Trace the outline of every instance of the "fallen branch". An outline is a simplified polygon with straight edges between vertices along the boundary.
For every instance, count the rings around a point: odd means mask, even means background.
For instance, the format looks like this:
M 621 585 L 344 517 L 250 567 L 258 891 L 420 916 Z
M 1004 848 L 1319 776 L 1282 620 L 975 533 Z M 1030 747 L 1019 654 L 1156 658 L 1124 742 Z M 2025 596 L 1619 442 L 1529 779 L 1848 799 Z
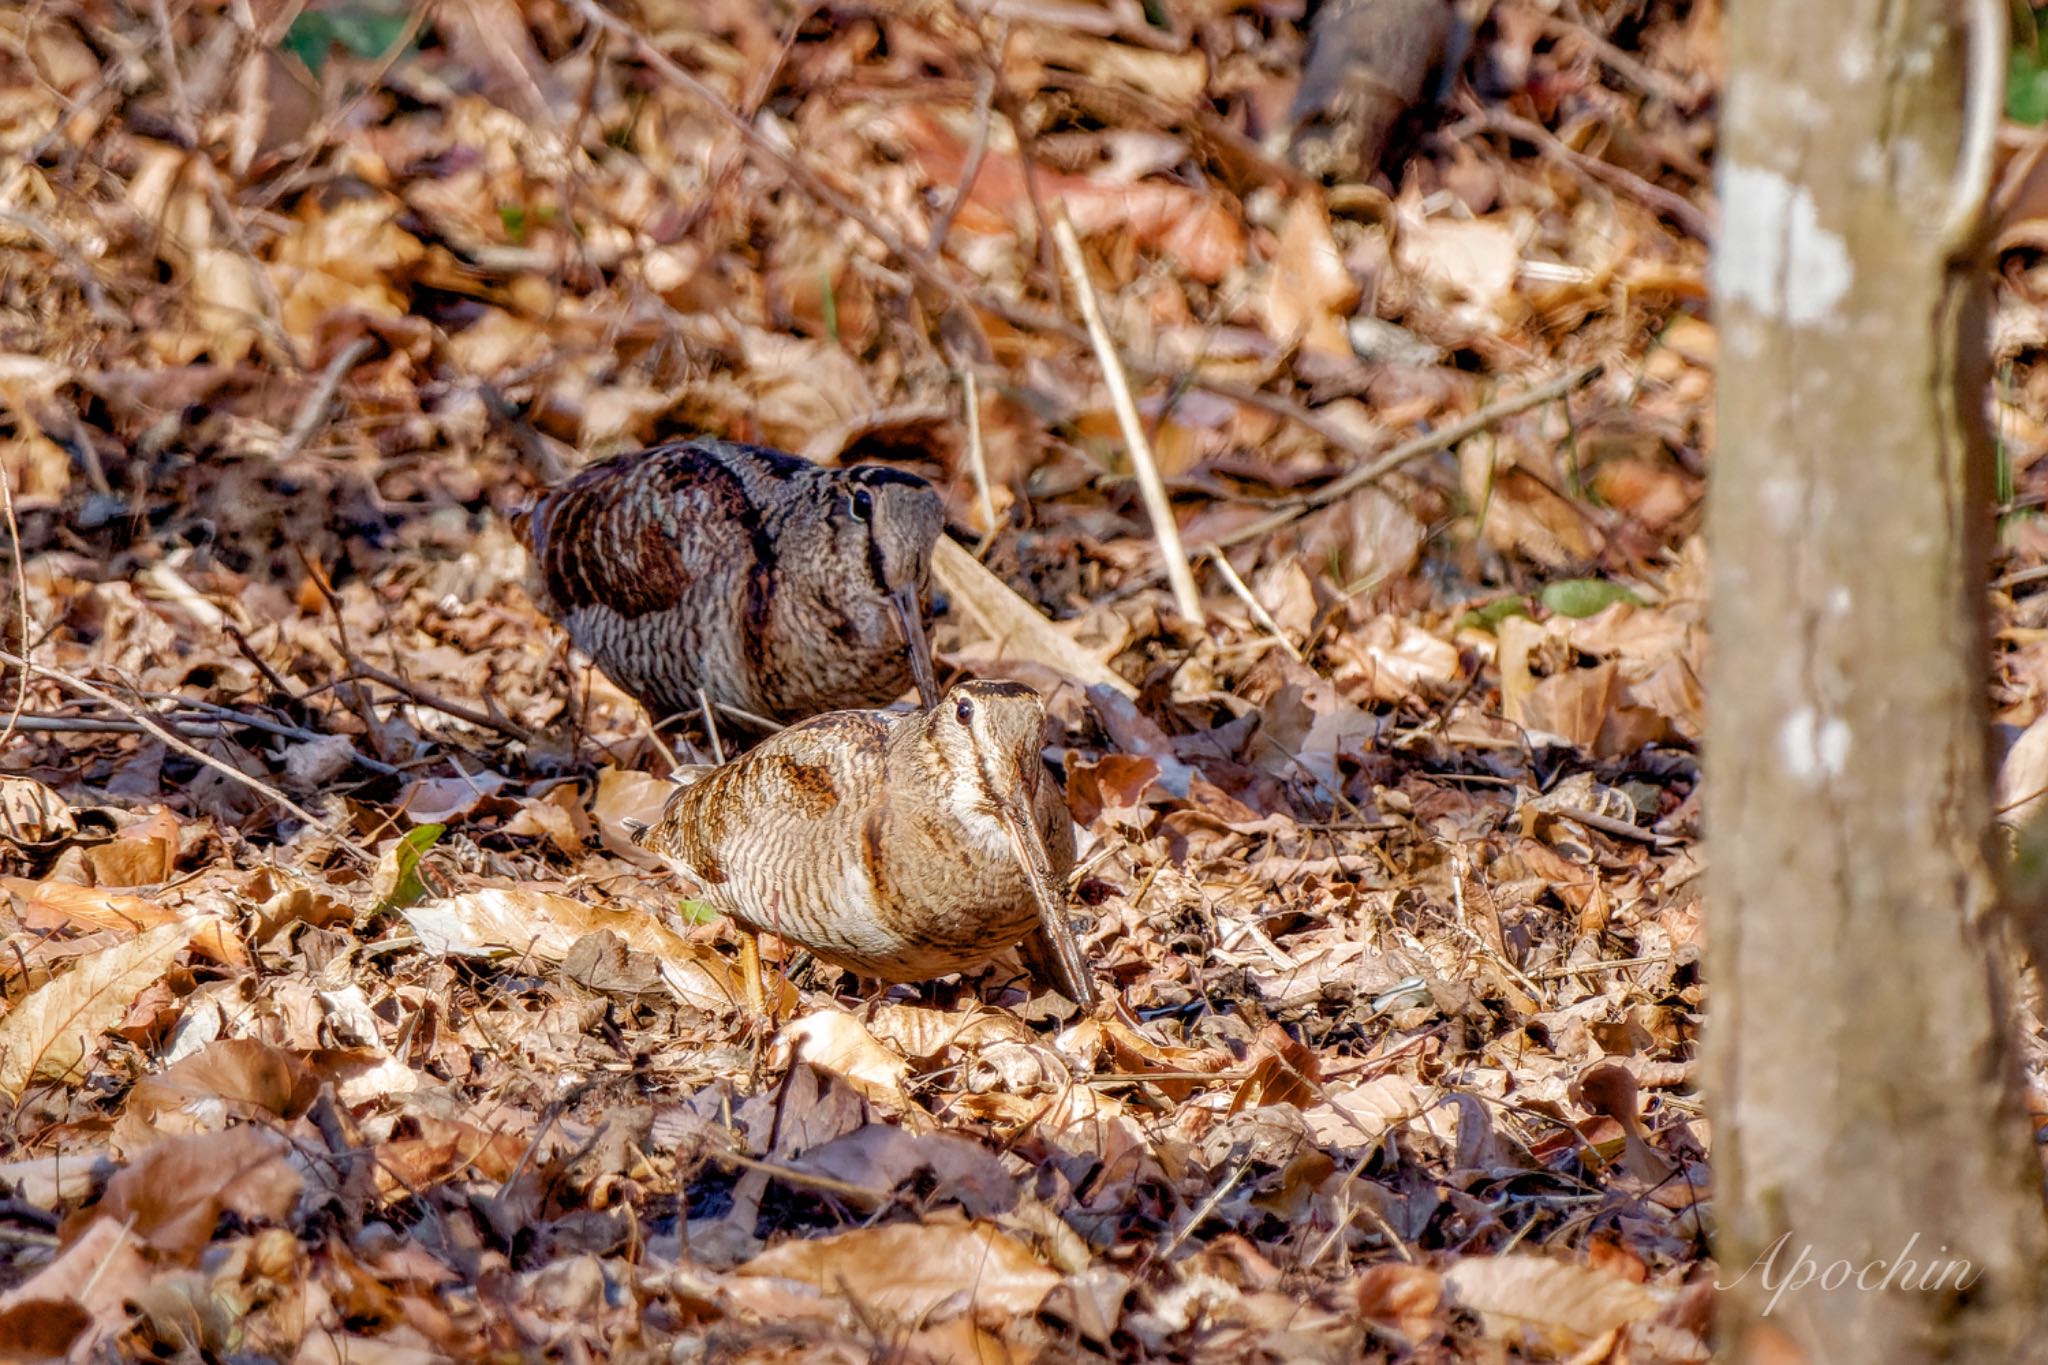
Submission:
M 417 704 L 480 727 L 492 730 L 522 743 L 531 744 L 534 738 L 532 733 L 511 720 L 447 700 L 394 674 L 356 658 L 351 661 L 351 673 L 341 681 L 372 681 L 393 689 Z
M 1073 288 L 1114 409 L 1149 516 L 1179 614 L 1199 627 L 1205 621 L 1200 596 L 1179 535 L 1178 525 L 1129 386 L 1128 377 L 1104 321 L 1075 230 L 1062 207 L 1054 215 L 1053 236 Z
M 271 801 L 315 831 L 333 838 L 338 845 L 369 864 L 377 861 L 371 852 L 301 807 L 273 786 L 195 747 L 148 714 L 100 688 L 61 671 L 38 664 L 7 651 L 0 651 L 0 661 L 48 679 L 63 689 L 91 699 L 123 714 L 164 744 Z
M 1442 450 L 1485 430 L 1504 418 L 1564 397 L 1601 374 L 1603 366 L 1595 364 L 1558 377 L 1518 395 L 1492 403 L 1465 418 L 1403 442 L 1357 468 L 1262 519 L 1197 548 L 1197 553 L 1212 553 L 1262 536 L 1313 510 L 1328 505 L 1416 459 Z
M 371 349 L 371 340 L 366 336 L 357 338 L 335 355 L 320 375 L 299 414 L 274 458 L 282 462 L 299 453 L 322 425 L 328 408 L 346 375 Z

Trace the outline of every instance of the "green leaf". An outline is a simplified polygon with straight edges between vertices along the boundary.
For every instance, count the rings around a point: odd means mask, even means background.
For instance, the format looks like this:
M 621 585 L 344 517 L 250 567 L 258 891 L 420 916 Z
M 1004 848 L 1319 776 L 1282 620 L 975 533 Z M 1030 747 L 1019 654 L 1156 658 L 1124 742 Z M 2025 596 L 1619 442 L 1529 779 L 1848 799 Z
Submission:
M 678 905 L 678 916 L 691 924 L 707 924 L 721 918 L 721 912 L 707 902 L 695 899 L 684 899 Z
M 516 245 L 523 245 L 526 239 L 527 213 L 524 207 L 510 204 L 498 207 L 498 215 L 509 239 Z
M 1544 606 L 1556 614 L 1576 618 L 1589 617 L 1622 600 L 1640 606 L 1642 600 L 1623 585 L 1600 579 L 1574 579 L 1551 583 L 1541 590 L 1540 599 Z
M 2014 121 L 2029 125 L 2038 125 L 2048 121 L 2048 55 L 2016 47 L 2009 55 L 2006 112 Z
M 298 56 L 317 78 L 336 45 L 357 58 L 381 58 L 403 37 L 412 22 L 414 7 L 375 0 L 337 0 L 318 9 L 307 9 L 294 20 L 280 45 Z
M 1527 600 L 1520 596 L 1509 595 L 1466 612 L 1459 622 L 1459 629 L 1472 628 L 1492 633 L 1496 631 L 1501 622 L 1513 616 L 1529 616 Z
M 447 826 L 441 824 L 421 824 L 399 838 L 381 857 L 373 879 L 373 887 L 379 895 L 374 912 L 383 913 L 411 906 L 424 897 L 426 889 L 418 873 L 419 866 L 425 855 L 444 834 Z

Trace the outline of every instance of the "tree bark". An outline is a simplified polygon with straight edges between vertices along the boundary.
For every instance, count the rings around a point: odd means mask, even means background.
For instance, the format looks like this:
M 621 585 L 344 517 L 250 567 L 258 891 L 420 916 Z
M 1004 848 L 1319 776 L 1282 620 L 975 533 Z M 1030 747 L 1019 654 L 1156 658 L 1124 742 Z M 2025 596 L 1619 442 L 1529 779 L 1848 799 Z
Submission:
M 1972 190 L 1966 126 L 1964 6 L 1935 0 L 1742 1 L 1727 10 L 1728 83 L 1719 153 L 1723 227 L 1714 268 L 1720 345 L 1717 450 L 1710 509 L 1715 657 L 1709 707 L 1711 1047 L 1720 1270 L 1726 1357 L 1858 1362 L 2041 1359 L 2048 1224 L 2014 1062 L 1996 928 L 1987 743 L 1985 589 L 1992 457 L 1985 423 L 1987 281 L 1955 221 Z

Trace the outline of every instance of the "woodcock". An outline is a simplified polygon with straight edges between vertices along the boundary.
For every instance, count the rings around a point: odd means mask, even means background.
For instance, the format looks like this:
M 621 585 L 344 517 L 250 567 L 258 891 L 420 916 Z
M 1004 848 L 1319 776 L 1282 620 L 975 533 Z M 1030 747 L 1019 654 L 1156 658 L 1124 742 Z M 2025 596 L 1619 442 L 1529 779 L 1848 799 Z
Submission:
M 938 706 L 915 714 L 842 710 L 788 728 L 670 796 L 660 820 L 635 837 L 703 887 L 703 897 L 749 931 L 774 933 L 853 973 L 889 981 L 914 981 L 975 968 L 1024 939 L 1026 959 L 1067 997 L 1091 1008 L 1097 999 L 1088 968 L 1064 915 L 1065 879 L 1074 862 L 1074 829 L 1063 799 L 1040 757 L 1045 712 L 1036 692 L 1009 682 L 967 681 L 953 687 Z M 749 994 L 759 1012 L 758 957 L 748 952 Z
M 615 683 L 641 701 L 656 722 L 700 708 L 699 688 L 711 703 L 781 723 L 840 708 L 886 703 L 915 681 L 924 706 L 938 695 L 924 628 L 924 594 L 933 544 L 943 528 L 943 504 L 929 484 L 914 475 L 870 464 L 832 470 L 772 449 L 699 438 L 622 455 L 593 464 L 540 497 L 519 528 L 532 553 L 540 603 Z

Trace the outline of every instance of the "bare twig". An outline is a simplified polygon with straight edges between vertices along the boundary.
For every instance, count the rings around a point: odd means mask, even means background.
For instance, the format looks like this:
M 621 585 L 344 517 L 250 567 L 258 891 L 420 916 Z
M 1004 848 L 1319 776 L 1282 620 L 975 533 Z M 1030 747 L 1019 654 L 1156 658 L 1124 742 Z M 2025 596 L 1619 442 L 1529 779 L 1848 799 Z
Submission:
M 3 510 L 13 557 L 13 574 L 16 586 L 19 627 L 18 646 L 24 655 L 32 654 L 35 642 L 32 637 L 32 623 L 26 587 L 26 559 L 18 528 L 11 488 L 11 477 L 4 468 L 0 468 L 0 510 Z M 25 666 L 20 672 L 16 697 L 4 732 L 0 732 L 0 746 L 4 746 L 12 735 L 27 703 L 30 684 L 28 671 Z
M 1122 364 L 1102 316 L 1077 235 L 1062 207 L 1054 214 L 1053 235 L 1071 282 L 1103 375 L 1150 518 L 1179 614 L 1199 626 L 1204 620 L 1200 597 L 1180 537 L 1171 502 L 1164 486 Z
M 1210 553 L 1211 562 L 1225 582 L 1245 606 L 1256 624 L 1268 634 L 1293 661 L 1304 662 L 1302 653 L 1285 634 L 1268 611 L 1256 598 L 1224 553 L 1220 550 Z
M 968 439 L 969 466 L 983 523 L 977 554 L 994 535 L 998 527 L 987 466 L 981 425 L 978 380 L 972 369 L 962 369 L 961 374 L 963 385 L 963 402 Z
M 333 838 L 339 845 L 366 862 L 375 863 L 374 855 L 301 807 L 271 785 L 195 747 L 148 714 L 100 688 L 61 671 L 38 664 L 8 651 L 0 651 L 0 661 L 44 677 L 66 690 L 92 699 L 125 715 L 164 744 L 275 803 L 315 831 Z
M 232 622 L 223 620 L 222 627 L 232 638 L 239 652 L 270 684 L 277 693 L 287 698 L 298 699 L 299 694 L 268 662 L 261 658 L 243 632 Z
M 1713 218 L 1684 196 L 1669 191 L 1620 166 L 1571 147 L 1549 129 L 1534 121 L 1497 108 L 1478 109 L 1473 118 L 1482 126 L 1530 142 L 1550 156 L 1618 190 L 1667 217 L 1699 241 L 1711 245 L 1717 232 Z
M 36 713 L 24 713 L 17 718 L 13 728 L 18 733 L 88 734 L 95 733 L 140 734 L 152 733 L 143 725 L 134 720 Z M 225 733 L 218 722 L 193 723 L 177 720 L 163 720 L 161 724 L 187 738 L 219 738 Z
M 17 211 L 0 211 L 0 223 L 16 228 L 32 237 L 61 261 L 78 286 L 94 319 L 103 323 L 126 322 L 124 315 L 112 306 L 92 267 L 71 243 L 52 227 L 35 216 Z
M 370 337 L 360 336 L 335 355 L 320 375 L 294 423 L 275 456 L 278 461 L 288 460 L 300 451 L 324 423 L 327 411 L 344 378 L 372 347 Z
M 1527 973 L 1529 979 L 1540 981 L 1558 980 L 1573 977 L 1628 969 L 1636 967 L 1668 963 L 1674 960 L 1671 953 L 1663 953 L 1620 959 L 1606 960 L 1532 971 Z
M 350 680 L 365 679 L 379 683 L 401 693 L 415 703 L 485 729 L 489 729 L 523 743 L 533 743 L 532 733 L 508 718 L 481 711 L 446 699 L 403 678 L 357 658 L 352 661 Z
M 994 66 L 983 69 L 976 99 L 976 130 L 955 192 L 932 225 L 922 255 L 927 261 L 941 254 L 955 218 L 971 194 L 986 155 L 994 114 L 993 102 L 998 78 Z
M 1547 812 L 1560 818 L 1571 820 L 1613 837 L 1663 847 L 1684 844 L 1685 840 L 1657 833 L 1620 819 L 1573 807 L 1553 807 Z
M 1674 105 L 1687 106 L 1699 97 L 1674 78 L 1651 68 L 1583 24 L 1558 17 L 1547 17 L 1540 21 L 1542 28 L 1551 35 L 1583 47 L 1611 70 L 1645 93 L 1671 101 Z
M 1601 373 L 1602 366 L 1595 364 L 1557 377 L 1513 397 L 1497 401 L 1460 420 L 1408 440 L 1267 517 L 1219 538 L 1211 544 L 1198 547 L 1197 552 L 1211 552 L 1257 538 L 1315 509 L 1330 504 L 1383 477 L 1411 461 L 1442 450 L 1487 429 L 1507 417 L 1569 395 Z
M 714 706 L 709 695 L 705 688 L 698 686 L 697 693 L 707 740 L 715 763 L 721 764 L 725 762 L 724 749 L 716 726 Z

